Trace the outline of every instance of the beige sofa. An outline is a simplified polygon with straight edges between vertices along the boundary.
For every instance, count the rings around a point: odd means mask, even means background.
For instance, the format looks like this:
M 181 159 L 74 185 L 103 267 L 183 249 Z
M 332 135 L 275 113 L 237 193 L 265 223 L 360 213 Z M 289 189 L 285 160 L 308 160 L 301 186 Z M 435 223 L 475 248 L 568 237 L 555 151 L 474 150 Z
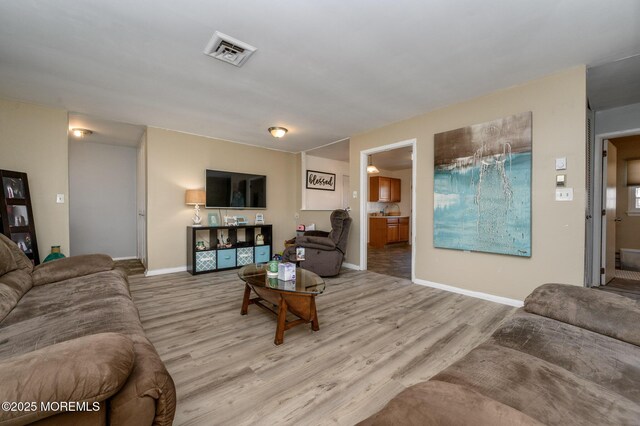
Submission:
M 112 259 L 104 255 L 77 256 L 46 263 L 34 268 L 29 260 L 11 240 L 0 234 L 0 402 L 7 402 L 0 411 L 0 425 L 42 424 L 141 425 L 171 425 L 174 416 L 176 396 L 173 381 L 152 345 L 145 336 L 136 308 L 130 296 L 126 274 L 114 268 Z
M 557 284 L 546 284 L 536 289 L 525 301 L 524 307 L 505 322 L 489 339 L 458 361 L 426 382 L 415 385 L 400 393 L 380 411 L 360 424 L 367 425 L 633 425 L 640 424 L 640 301 L 598 290 Z

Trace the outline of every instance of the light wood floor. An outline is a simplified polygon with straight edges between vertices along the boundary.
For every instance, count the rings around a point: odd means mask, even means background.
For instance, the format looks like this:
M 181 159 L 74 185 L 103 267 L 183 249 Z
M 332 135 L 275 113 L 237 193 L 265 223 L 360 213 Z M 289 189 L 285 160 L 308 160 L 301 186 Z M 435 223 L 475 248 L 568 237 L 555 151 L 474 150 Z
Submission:
M 154 344 L 176 383 L 178 398 L 175 424 L 223 424 L 234 425 L 257 424 L 351 425 L 373 414 L 406 387 L 425 380 L 462 356 L 489 336 L 502 320 L 512 313 L 514 308 L 413 284 L 406 280 L 366 271 L 345 270 L 339 277 L 329 279 L 326 292 L 317 298 L 321 331 L 313 333 L 308 326 L 298 326 L 286 332 L 284 345 L 274 346 L 275 317 L 252 305 L 247 316 L 239 315 L 244 286 L 234 271 L 194 276 L 183 273 L 148 278 L 137 276 L 130 277 L 132 293 L 148 337 Z

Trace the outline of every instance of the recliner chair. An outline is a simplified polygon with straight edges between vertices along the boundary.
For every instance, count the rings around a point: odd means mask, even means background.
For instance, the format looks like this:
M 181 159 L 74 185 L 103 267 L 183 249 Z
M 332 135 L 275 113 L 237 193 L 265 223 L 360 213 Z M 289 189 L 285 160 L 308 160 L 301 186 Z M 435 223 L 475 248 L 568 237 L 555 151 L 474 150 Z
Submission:
M 305 247 L 305 260 L 300 261 L 300 267 L 311 271 L 323 277 L 326 277 L 338 275 L 346 252 L 349 232 L 352 220 L 346 210 L 339 209 L 332 212 L 330 220 L 332 228 L 331 232 L 317 231 L 310 231 L 295 239 L 295 246 L 288 247 L 283 253 L 283 261 L 296 262 L 296 247 Z

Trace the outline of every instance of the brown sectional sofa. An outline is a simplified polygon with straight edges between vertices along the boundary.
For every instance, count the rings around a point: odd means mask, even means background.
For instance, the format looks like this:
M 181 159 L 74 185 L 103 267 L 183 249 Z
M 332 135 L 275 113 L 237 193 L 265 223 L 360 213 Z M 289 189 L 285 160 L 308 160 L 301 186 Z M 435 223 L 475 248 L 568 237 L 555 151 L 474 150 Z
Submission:
M 483 343 L 457 362 L 427 381 L 413 386 L 400 393 L 380 411 L 360 424 L 365 425 L 612 425 L 640 425 L 640 302 L 608 292 L 558 284 L 546 284 L 536 289 L 525 301 L 524 308 L 519 310 L 500 327 L 487 342 Z
M 0 425 L 42 424 L 141 425 L 171 425 L 174 416 L 176 397 L 174 384 L 153 346 L 145 336 L 137 310 L 130 296 L 126 274 L 114 268 L 112 259 L 104 255 L 76 256 L 51 262 L 35 267 L 12 241 L 0 234 L 0 401 L 17 403 L 9 410 L 0 410 Z

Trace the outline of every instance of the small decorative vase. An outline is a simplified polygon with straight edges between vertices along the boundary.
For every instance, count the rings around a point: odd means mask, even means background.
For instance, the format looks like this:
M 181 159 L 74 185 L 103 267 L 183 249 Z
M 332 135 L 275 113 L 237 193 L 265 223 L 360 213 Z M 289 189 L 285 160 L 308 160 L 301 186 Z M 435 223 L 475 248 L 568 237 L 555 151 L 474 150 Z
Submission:
M 65 255 L 60 252 L 60 246 L 52 246 L 51 249 L 51 253 L 44 259 L 43 263 L 63 258 L 65 258 Z

